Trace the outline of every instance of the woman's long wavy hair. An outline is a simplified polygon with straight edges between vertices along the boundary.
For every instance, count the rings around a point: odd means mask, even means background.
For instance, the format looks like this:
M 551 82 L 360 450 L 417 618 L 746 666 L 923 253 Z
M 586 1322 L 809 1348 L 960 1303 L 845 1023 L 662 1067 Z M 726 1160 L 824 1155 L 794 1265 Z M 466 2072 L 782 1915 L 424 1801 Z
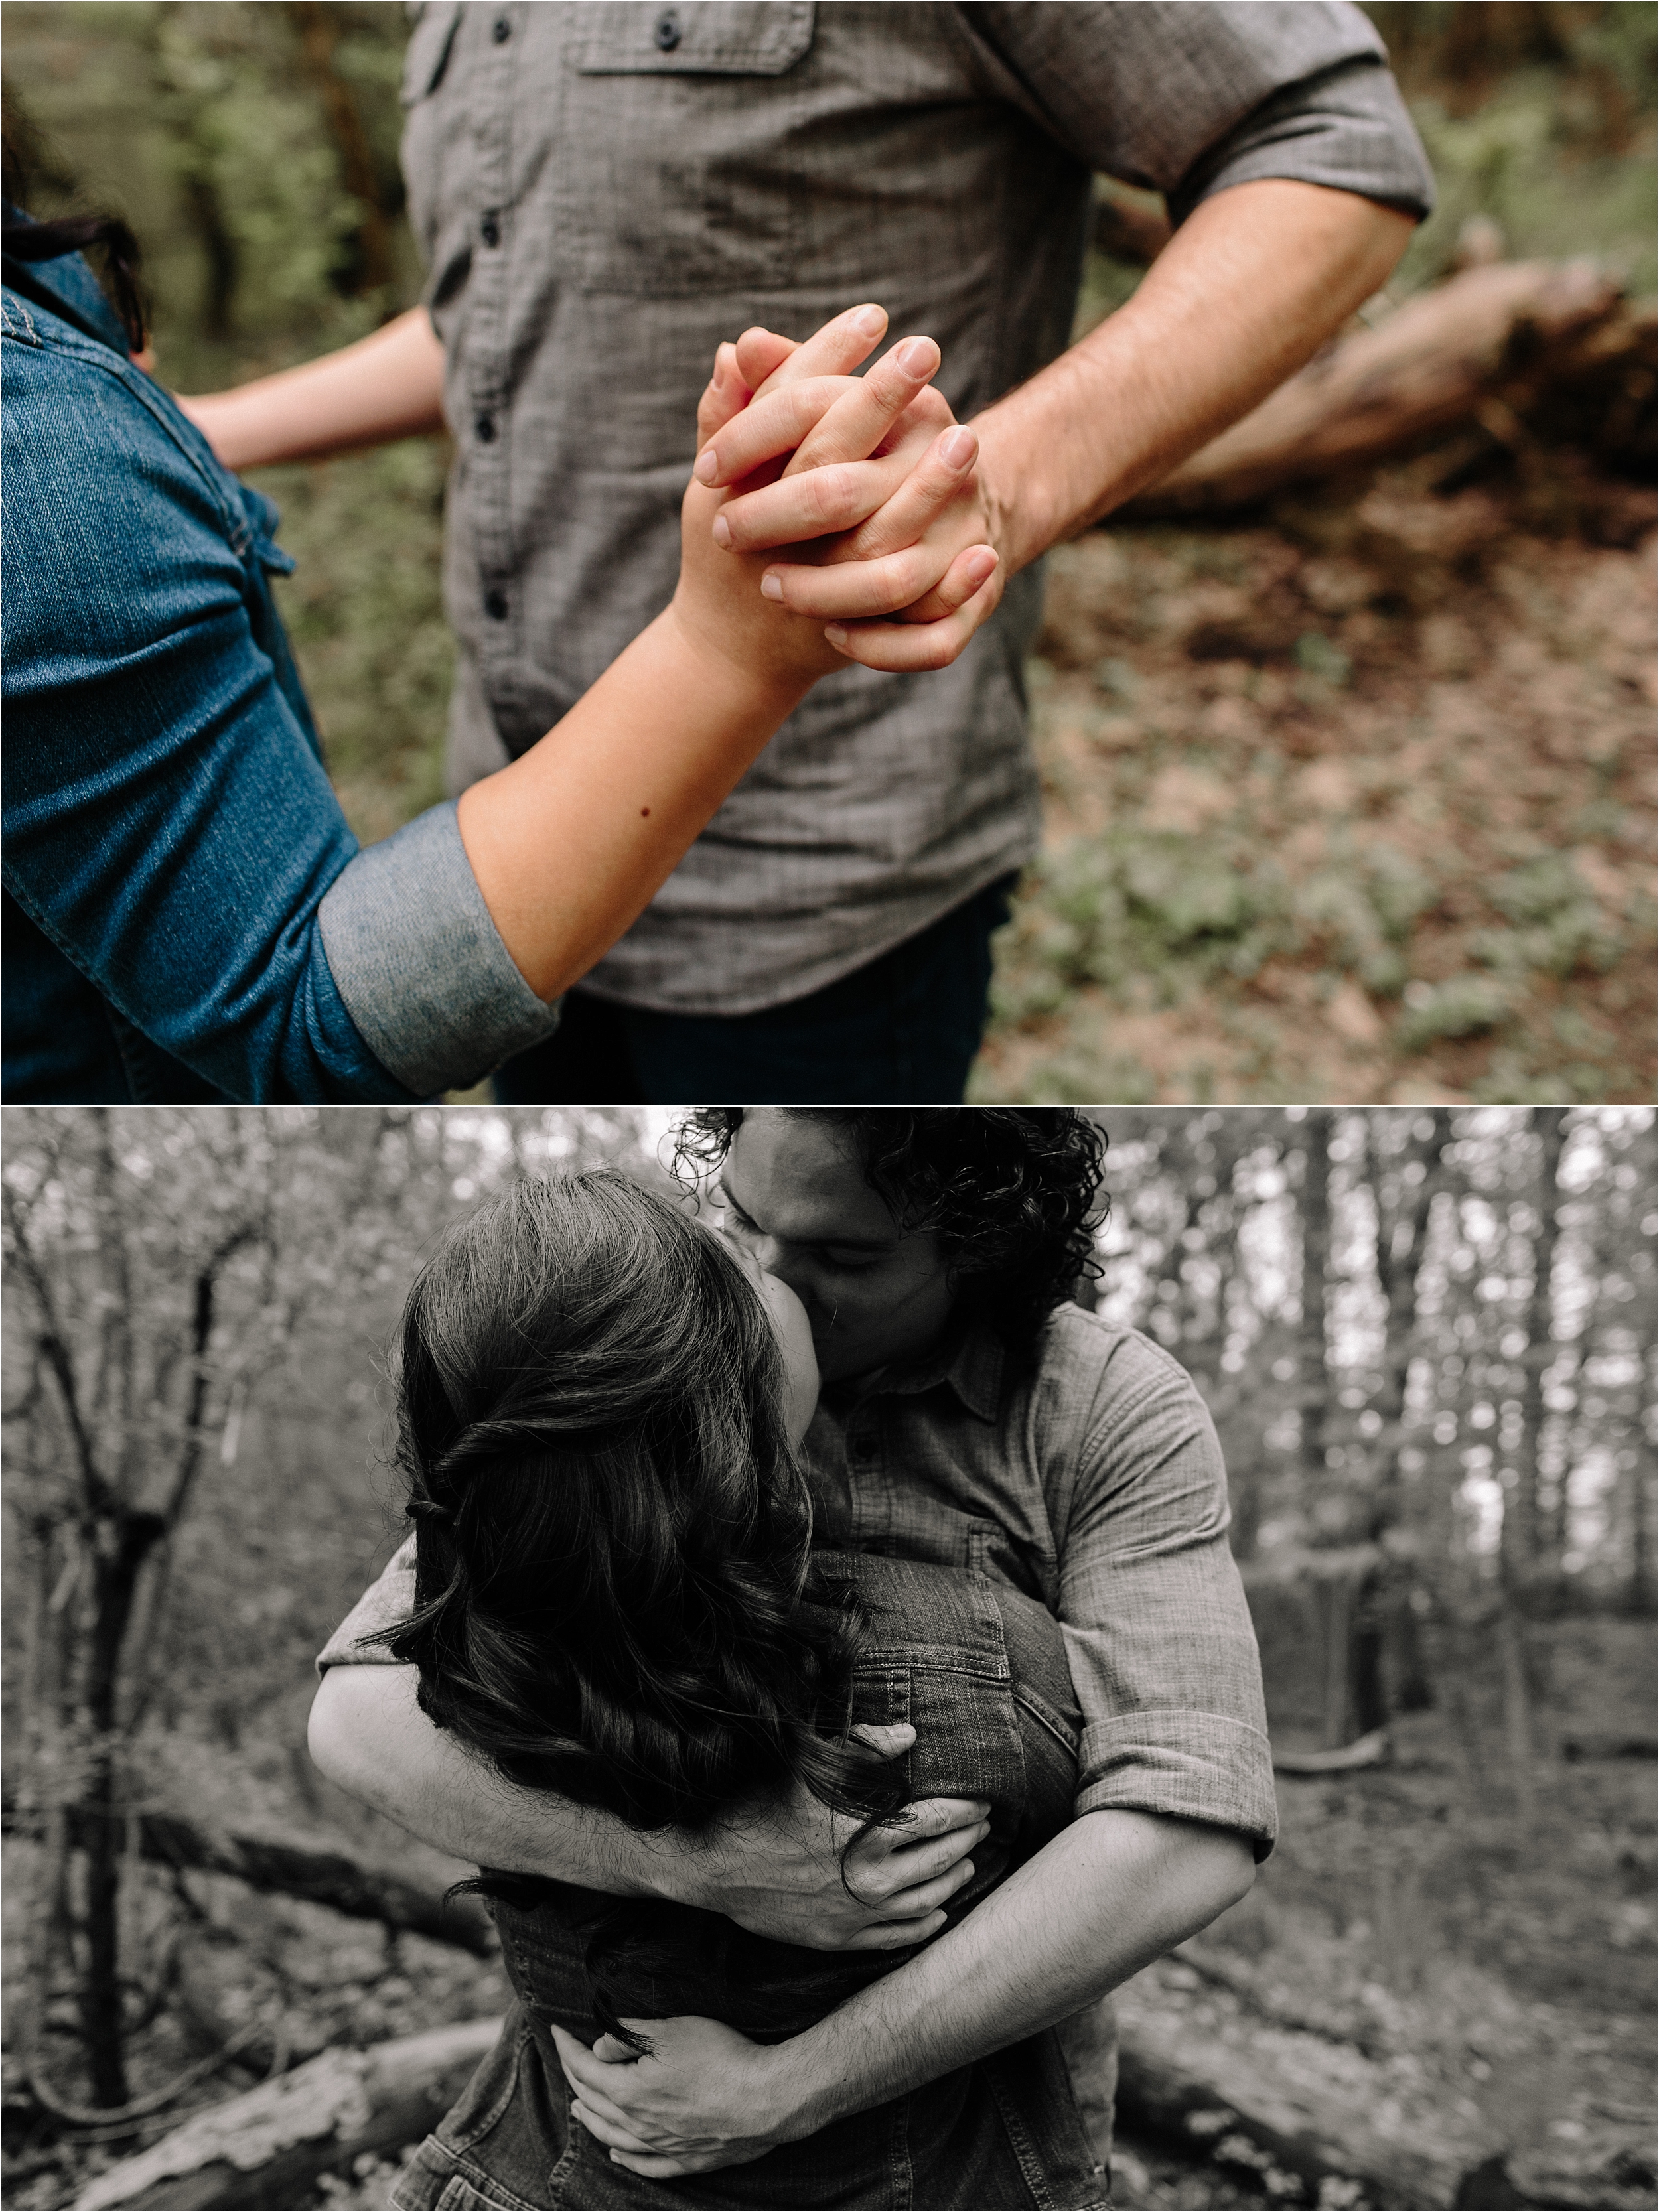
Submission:
M 398 1448 L 416 1532 L 416 1610 L 387 1639 L 393 1656 L 418 1668 L 422 1709 L 515 1783 L 611 1811 L 637 1830 L 705 1830 L 740 1805 L 805 1784 L 823 1803 L 867 1820 L 890 1812 L 902 1791 L 893 1770 L 848 1736 L 850 1672 L 862 1625 L 854 1599 L 822 1582 L 812 1565 L 809 1495 L 781 1418 L 781 1357 L 763 1304 L 742 1267 L 720 1240 L 664 1199 L 616 1172 L 522 1182 L 452 1224 L 410 1291 L 401 1328 Z

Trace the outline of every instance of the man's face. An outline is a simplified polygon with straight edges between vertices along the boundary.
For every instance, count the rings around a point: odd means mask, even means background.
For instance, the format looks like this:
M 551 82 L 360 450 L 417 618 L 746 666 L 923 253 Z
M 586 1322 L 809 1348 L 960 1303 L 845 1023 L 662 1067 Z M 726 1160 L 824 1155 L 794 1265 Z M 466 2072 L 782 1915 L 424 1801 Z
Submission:
M 884 1199 L 869 1188 L 849 1134 L 811 1117 L 774 1108 L 748 1109 L 732 1142 L 722 1173 L 726 1231 L 794 1291 L 806 1311 L 821 1376 L 826 1382 L 861 1375 L 920 1354 L 938 1340 L 954 1303 L 936 1237 L 926 1230 L 902 1233 Z

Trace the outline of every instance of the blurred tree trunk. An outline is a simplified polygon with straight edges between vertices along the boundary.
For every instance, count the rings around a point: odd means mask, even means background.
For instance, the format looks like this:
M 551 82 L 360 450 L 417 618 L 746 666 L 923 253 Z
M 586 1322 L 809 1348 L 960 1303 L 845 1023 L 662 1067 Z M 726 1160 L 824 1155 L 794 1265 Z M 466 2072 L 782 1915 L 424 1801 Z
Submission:
M 1329 1382 L 1327 1362 L 1326 1302 L 1330 1251 L 1329 1143 L 1331 1116 L 1328 1109 L 1310 1109 L 1304 1127 L 1301 1199 L 1300 1392 L 1301 1463 L 1308 1502 L 1316 1510 L 1328 1489 L 1325 1450 Z
M 1379 1175 L 1376 1201 L 1376 1270 L 1384 1304 L 1384 1342 L 1379 1388 L 1371 1403 L 1382 1422 L 1374 1454 L 1370 1534 L 1376 1540 L 1401 1517 L 1403 1490 L 1401 1465 L 1410 1369 L 1420 1341 L 1419 1284 L 1435 1197 L 1444 1187 L 1443 1157 L 1451 1139 L 1450 1114 L 1444 1108 L 1433 1109 L 1430 1134 L 1412 1150 L 1397 1171 L 1401 1197 L 1395 1209 L 1385 1210 Z
M 1538 1109 L 1534 1125 L 1539 1146 L 1535 1211 L 1538 1225 L 1534 1242 L 1534 1276 L 1526 1326 L 1528 1342 L 1522 1358 L 1521 1437 L 1516 1457 L 1516 1480 L 1504 1512 L 1503 1565 L 1510 1589 L 1523 1604 L 1541 1575 L 1553 1585 L 1559 1573 L 1559 1559 L 1543 1557 L 1542 1537 L 1547 1519 L 1540 1510 L 1540 1441 L 1546 1417 L 1543 1377 L 1556 1355 L 1553 1278 L 1559 1229 L 1559 1169 L 1565 1144 L 1565 1108 Z
M 343 288 L 356 296 L 379 291 L 390 285 L 392 275 L 391 232 L 368 137 L 353 88 L 335 66 L 340 27 L 336 9 L 323 0 L 289 0 L 287 13 L 296 31 L 307 72 L 314 86 L 340 161 L 343 181 L 361 210 L 351 261 Z

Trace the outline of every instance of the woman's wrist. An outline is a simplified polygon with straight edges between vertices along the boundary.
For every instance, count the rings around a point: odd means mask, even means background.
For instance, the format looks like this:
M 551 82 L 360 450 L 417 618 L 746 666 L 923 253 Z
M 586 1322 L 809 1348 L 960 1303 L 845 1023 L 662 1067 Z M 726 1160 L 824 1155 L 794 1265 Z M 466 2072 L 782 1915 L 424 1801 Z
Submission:
M 761 653 L 750 654 L 721 641 L 717 633 L 698 617 L 681 586 L 659 619 L 661 640 L 667 651 L 684 662 L 688 678 L 712 687 L 711 695 L 736 724 L 769 723 L 775 729 L 805 698 L 817 679 L 817 673 L 782 670 Z M 762 621 L 781 620 L 770 606 L 762 606 Z

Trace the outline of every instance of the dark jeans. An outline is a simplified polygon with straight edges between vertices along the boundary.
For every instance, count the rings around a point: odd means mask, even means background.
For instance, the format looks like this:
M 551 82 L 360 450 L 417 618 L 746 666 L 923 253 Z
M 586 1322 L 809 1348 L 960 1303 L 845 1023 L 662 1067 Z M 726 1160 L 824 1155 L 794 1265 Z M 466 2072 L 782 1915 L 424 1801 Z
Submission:
M 734 1017 L 678 1015 L 617 1005 L 577 989 L 566 996 L 561 1028 L 548 1042 L 505 1063 L 493 1079 L 499 1103 L 679 1103 L 729 1099 L 749 1103 L 955 1103 L 960 1101 L 984 1026 L 991 970 L 990 938 L 1006 922 L 1015 878 L 1010 875 L 982 890 L 915 936 L 830 986 L 776 1007 Z
M 618 2167 L 569 2113 L 570 2098 L 546 2023 L 551 2020 L 590 2044 L 599 2029 L 592 2010 L 588 1938 L 617 1901 L 547 1882 L 536 1900 L 493 1905 L 516 2002 L 501 2042 L 398 2182 L 394 2201 L 402 2207 L 673 2208 L 673 2212 L 820 2207 L 1104 2207 L 1108 2179 L 1095 2162 L 1054 2033 L 1039 2035 L 739 2166 L 659 2182 Z M 991 1834 L 975 1853 L 975 1878 L 948 1907 L 952 1925 L 1071 1819 L 1080 1724 L 1059 1630 L 1041 1607 L 984 1577 L 866 1555 L 835 1554 L 825 1560 L 855 1580 L 872 1633 L 854 1670 L 854 1707 L 859 1720 L 912 1723 L 919 1731 L 904 1778 L 916 1797 L 974 1790 L 991 1801 Z M 904 1954 L 823 1954 L 744 1936 L 712 1913 L 666 1905 L 638 1909 L 637 1948 L 613 1952 L 605 1972 L 623 2018 L 709 2013 L 760 2041 L 796 2035 L 860 1988 L 902 1964 Z

